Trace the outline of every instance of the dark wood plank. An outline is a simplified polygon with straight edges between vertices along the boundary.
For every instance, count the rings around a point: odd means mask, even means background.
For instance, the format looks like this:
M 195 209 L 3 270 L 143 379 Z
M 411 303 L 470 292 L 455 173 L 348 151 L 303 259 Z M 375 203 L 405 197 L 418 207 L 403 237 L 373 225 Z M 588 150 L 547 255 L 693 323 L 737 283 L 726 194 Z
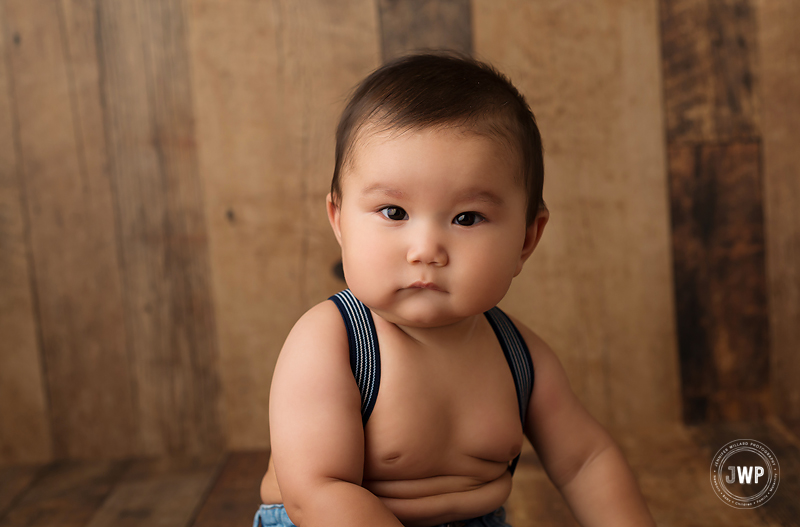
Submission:
M 190 525 L 197 511 L 214 481 L 223 462 L 224 456 L 214 459 L 159 459 L 134 461 L 92 518 L 86 527 L 135 527 L 147 525 L 160 525 L 172 527 L 182 527 Z
M 137 440 L 122 309 L 122 296 L 115 240 L 114 217 L 108 180 L 101 163 L 93 163 L 95 144 L 83 133 L 81 107 L 77 104 L 85 79 L 81 72 L 71 69 L 68 39 L 63 30 L 63 4 L 52 2 L 13 0 L 5 2 L 5 23 L 14 45 L 9 51 L 13 99 L 24 199 L 28 221 L 33 280 L 47 383 L 43 393 L 48 394 L 55 456 L 129 456 Z
M 148 454 L 219 452 L 223 443 L 219 411 L 219 383 L 216 365 L 217 341 L 208 256 L 208 242 L 198 170 L 183 1 L 175 0 L 156 2 L 140 0 L 127 2 L 101 2 L 97 4 L 98 18 L 96 32 L 100 57 L 101 87 L 111 183 L 115 197 L 120 259 L 125 290 L 124 303 L 129 353 L 133 368 L 141 450 Z
M 126 462 L 81 461 L 56 463 L 15 503 L 13 507 L 0 521 L 0 527 L 84 527 L 97 511 L 123 475 L 127 466 Z
M 471 16 L 471 4 L 469 0 L 418 0 L 414 1 L 394 0 L 380 0 L 378 4 L 380 19 L 382 52 L 383 60 L 387 61 L 414 51 L 443 49 L 452 50 L 471 55 L 473 47 Z
M 782 421 L 782 423 L 791 434 L 800 441 L 800 421 Z
M 773 0 L 758 3 L 758 14 L 760 90 L 763 110 L 763 157 L 770 312 L 773 400 L 777 414 L 784 419 L 800 422 L 800 356 L 797 349 L 800 342 L 800 232 L 800 152 L 797 147 L 800 142 L 800 67 L 800 38 L 796 35 L 800 24 L 800 3 L 793 0 Z
M 752 0 L 660 0 L 664 92 L 668 142 L 751 140 L 758 138 L 760 133 L 758 97 L 756 92 L 757 76 L 756 21 Z
M 256 511 L 261 504 L 260 493 L 260 486 L 261 480 L 267 469 L 269 458 L 269 451 L 255 451 L 251 452 L 235 452 L 230 454 L 220 475 L 198 515 L 192 527 L 233 527 L 251 524 Z
M 755 420 L 767 416 L 769 393 L 769 344 L 764 253 L 764 235 L 758 143 L 719 146 L 671 146 L 668 150 L 672 212 L 672 235 L 679 349 L 682 375 L 684 419 L 689 422 L 751 419 Z
M 32 284 L 29 240 L 18 158 L 19 141 L 15 134 L 15 112 L 11 99 L 13 80 L 10 76 L 8 57 L 19 38 L 17 34 L 7 31 L 5 22 L 0 29 L 0 336 L 0 442 L 0 464 L 44 461 L 50 458 L 52 449 L 40 351 L 37 336 L 38 330 Z M 0 2 L 0 21 L 6 21 L 5 6 Z
M 0 468 L 0 519 L 2 519 L 17 500 L 32 484 L 37 477 L 44 470 L 42 466 L 34 465 L 16 465 Z

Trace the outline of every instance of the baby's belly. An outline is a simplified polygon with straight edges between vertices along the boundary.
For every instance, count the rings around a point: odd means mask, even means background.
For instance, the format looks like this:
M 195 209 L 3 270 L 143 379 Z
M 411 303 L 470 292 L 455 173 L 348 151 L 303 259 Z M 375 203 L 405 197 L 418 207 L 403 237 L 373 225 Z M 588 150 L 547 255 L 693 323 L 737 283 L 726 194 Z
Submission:
M 511 476 L 505 465 L 498 464 L 489 471 L 478 476 L 452 475 L 440 475 L 416 479 L 386 480 L 364 480 L 362 484 L 382 501 L 397 518 L 406 525 L 434 525 L 446 522 L 466 519 L 482 515 L 497 509 L 507 500 L 512 487 Z
M 406 525 L 428 526 L 480 516 L 496 509 L 505 503 L 511 491 L 512 479 L 506 463 L 473 459 L 468 464 L 472 470 L 469 475 L 437 475 L 415 478 L 384 470 L 381 475 L 391 479 L 363 479 L 362 486 L 376 495 L 397 518 Z M 264 503 L 283 503 L 276 479 L 272 459 L 262 482 L 261 496 Z

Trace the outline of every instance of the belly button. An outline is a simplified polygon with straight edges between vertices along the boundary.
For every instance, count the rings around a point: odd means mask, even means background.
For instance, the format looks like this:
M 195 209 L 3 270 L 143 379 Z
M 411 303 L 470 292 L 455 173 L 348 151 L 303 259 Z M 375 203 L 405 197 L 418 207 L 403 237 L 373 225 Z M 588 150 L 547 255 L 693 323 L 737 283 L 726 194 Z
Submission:
M 396 462 L 400 459 L 401 455 L 398 453 L 399 454 L 395 454 L 389 455 L 384 458 L 384 462 L 388 464 L 392 464 Z

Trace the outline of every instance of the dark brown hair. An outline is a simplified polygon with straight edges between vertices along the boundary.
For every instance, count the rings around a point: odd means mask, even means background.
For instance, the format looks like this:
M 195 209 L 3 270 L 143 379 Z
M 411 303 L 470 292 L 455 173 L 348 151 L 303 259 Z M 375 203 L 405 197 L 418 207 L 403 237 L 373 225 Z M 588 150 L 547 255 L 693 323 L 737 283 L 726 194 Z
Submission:
M 332 198 L 336 204 L 340 204 L 342 170 L 351 160 L 354 144 L 362 127 L 375 125 L 384 130 L 409 130 L 451 126 L 497 139 L 508 145 L 520 157 L 521 173 L 528 197 L 527 224 L 532 224 L 542 204 L 543 172 L 543 154 L 541 138 L 534 116 L 524 98 L 506 77 L 489 65 L 464 56 L 452 54 L 422 54 L 403 57 L 378 68 L 357 86 L 339 121 L 336 136 L 335 167 L 331 187 Z

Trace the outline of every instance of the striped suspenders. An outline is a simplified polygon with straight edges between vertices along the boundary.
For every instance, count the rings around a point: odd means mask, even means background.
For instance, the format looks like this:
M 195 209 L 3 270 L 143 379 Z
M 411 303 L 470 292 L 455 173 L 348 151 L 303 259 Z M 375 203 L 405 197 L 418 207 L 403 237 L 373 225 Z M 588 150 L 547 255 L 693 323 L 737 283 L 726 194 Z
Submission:
M 329 298 L 334 301 L 342 316 L 346 327 L 349 345 L 351 367 L 361 394 L 361 404 L 362 421 L 365 426 L 374 407 L 378 392 L 380 380 L 380 357 L 377 336 L 373 319 L 370 311 L 364 304 L 357 300 L 350 290 L 346 289 Z
M 351 368 L 361 394 L 361 405 L 362 421 L 365 426 L 375 405 L 380 383 L 380 354 L 374 322 L 371 313 L 368 308 L 347 289 L 330 297 L 340 311 L 346 327 L 349 343 Z M 498 339 L 512 373 L 518 400 L 521 421 L 524 426 L 528 403 L 532 391 L 534 379 L 534 369 L 526 343 L 513 323 L 499 308 L 495 307 L 484 313 Z M 519 459 L 518 455 L 509 466 L 512 475 Z
M 505 313 L 498 308 L 497 306 L 484 313 L 497 336 L 512 373 L 518 400 L 521 421 L 524 429 L 529 399 L 532 393 L 534 378 L 534 370 L 529 351 L 525 342 L 518 330 Z M 519 454 L 511 463 L 510 470 L 513 475 L 520 457 Z

